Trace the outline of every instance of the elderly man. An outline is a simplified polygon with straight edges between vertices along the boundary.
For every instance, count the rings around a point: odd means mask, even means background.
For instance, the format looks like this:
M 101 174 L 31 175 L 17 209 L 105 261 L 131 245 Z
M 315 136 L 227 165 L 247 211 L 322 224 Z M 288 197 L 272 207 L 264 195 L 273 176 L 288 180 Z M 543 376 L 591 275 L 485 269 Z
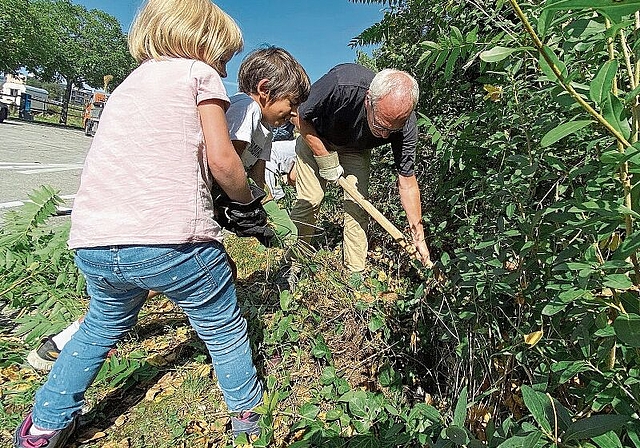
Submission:
M 390 142 L 397 171 L 400 198 L 408 220 L 413 242 L 423 263 L 431 263 L 425 239 L 421 216 L 420 192 L 414 172 L 414 163 L 417 138 L 416 116 L 414 110 L 419 94 L 417 82 L 408 73 L 387 68 L 377 74 L 362 66 L 350 63 L 338 65 L 312 85 L 309 98 L 298 109 L 298 125 L 301 135 L 296 144 L 297 166 L 297 201 L 292 209 L 291 217 L 302 239 L 310 239 L 328 181 L 335 181 L 341 176 L 356 178 L 358 190 L 364 197 L 368 197 L 371 149 Z M 368 221 L 368 214 L 345 194 L 344 240 L 343 247 L 344 265 L 352 272 L 364 271 L 368 245 L 365 231 Z

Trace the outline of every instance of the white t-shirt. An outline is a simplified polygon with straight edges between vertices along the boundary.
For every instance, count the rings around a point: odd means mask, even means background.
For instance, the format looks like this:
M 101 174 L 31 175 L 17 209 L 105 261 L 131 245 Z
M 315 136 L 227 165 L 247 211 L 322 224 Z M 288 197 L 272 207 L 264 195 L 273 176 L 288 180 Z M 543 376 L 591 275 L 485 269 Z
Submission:
M 230 105 L 226 113 L 230 136 L 231 140 L 242 141 L 248 143 L 247 147 L 241 155 L 242 160 L 245 168 L 250 168 L 259 160 L 269 161 L 271 149 L 272 132 L 262 123 L 262 115 L 260 107 L 258 103 L 245 93 L 239 92 L 230 97 Z
M 172 58 L 159 61 L 146 61 L 130 74 L 114 91 L 106 103 L 98 129 L 86 158 L 80 185 L 73 206 L 69 248 L 76 248 L 132 244 L 151 245 L 222 240 L 222 230 L 214 219 L 211 191 L 212 179 L 208 166 L 203 133 L 197 106 L 202 100 L 215 99 L 228 100 L 221 78 L 213 68 L 202 62 L 188 59 Z
M 285 140 L 272 142 L 271 155 L 270 160 L 266 162 L 265 180 L 275 200 L 279 200 L 285 196 L 284 190 L 282 188 L 282 176 L 286 175 L 290 172 L 294 165 L 296 157 L 295 148 L 296 144 L 296 140 Z

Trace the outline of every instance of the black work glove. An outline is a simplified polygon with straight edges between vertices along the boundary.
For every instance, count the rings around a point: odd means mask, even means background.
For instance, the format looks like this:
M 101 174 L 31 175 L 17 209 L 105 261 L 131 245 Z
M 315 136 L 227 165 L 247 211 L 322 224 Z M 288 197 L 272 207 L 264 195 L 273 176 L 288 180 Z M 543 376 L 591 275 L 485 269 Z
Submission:
M 250 185 L 250 187 L 253 199 L 248 203 L 241 203 L 236 201 L 232 201 L 225 192 L 220 192 L 215 195 L 213 200 L 214 208 L 214 218 L 222 227 L 234 233 L 240 237 L 256 237 L 260 243 L 268 247 L 275 234 L 271 228 L 267 226 L 267 214 L 260 201 L 266 196 L 265 191 L 255 185 Z

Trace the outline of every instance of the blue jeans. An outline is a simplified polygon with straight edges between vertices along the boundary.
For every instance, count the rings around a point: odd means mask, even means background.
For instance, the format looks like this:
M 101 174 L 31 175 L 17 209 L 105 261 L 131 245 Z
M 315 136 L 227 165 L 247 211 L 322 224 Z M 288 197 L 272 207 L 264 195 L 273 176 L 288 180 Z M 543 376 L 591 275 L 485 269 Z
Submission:
M 241 315 L 237 304 L 235 286 L 223 246 L 217 242 L 161 246 L 116 246 L 76 250 L 75 263 L 86 278 L 88 293 L 91 297 L 88 312 L 78 331 L 65 346 L 51 371 L 45 384 L 38 390 L 33 411 L 33 424 L 44 429 L 61 429 L 69 425 L 83 404 L 85 392 L 97 375 L 108 353 L 134 325 L 149 289 L 162 292 L 183 310 L 200 338 L 204 341 L 211 355 L 219 384 L 229 410 L 235 412 L 252 409 L 261 402 L 262 389 L 251 355 L 246 321 Z

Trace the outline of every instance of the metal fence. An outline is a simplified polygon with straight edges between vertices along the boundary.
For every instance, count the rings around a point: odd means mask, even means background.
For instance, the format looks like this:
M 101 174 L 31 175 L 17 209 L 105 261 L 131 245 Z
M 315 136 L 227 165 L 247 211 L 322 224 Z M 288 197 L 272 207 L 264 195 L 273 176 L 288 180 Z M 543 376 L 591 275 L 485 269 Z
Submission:
M 60 123 L 60 119 L 63 107 L 61 102 L 41 99 L 40 97 L 27 102 L 22 101 L 20 105 L 14 104 L 10 105 L 10 111 L 12 115 L 24 120 L 53 123 Z M 68 105 L 67 120 L 67 125 L 82 127 L 82 118 L 85 107 L 73 104 Z

